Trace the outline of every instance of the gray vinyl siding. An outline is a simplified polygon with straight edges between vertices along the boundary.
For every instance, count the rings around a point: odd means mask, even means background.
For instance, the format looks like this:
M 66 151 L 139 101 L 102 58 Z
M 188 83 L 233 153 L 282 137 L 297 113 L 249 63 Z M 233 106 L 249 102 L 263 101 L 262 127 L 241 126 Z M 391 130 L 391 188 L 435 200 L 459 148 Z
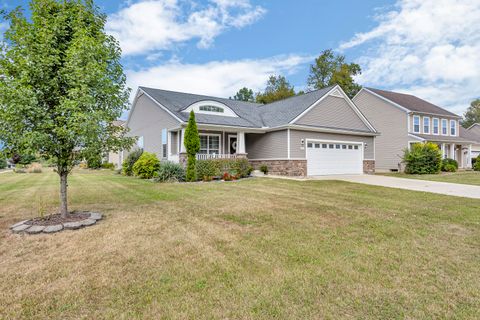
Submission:
M 433 134 L 433 118 L 438 118 L 439 120 L 439 135 L 441 135 L 442 129 L 442 119 L 446 119 L 447 121 L 447 134 L 449 137 L 450 133 L 450 120 L 455 120 L 456 122 L 456 135 L 454 136 L 459 136 L 459 124 L 458 119 L 452 117 L 444 116 L 431 115 L 425 114 L 411 113 L 409 116 L 410 127 L 410 131 L 413 135 L 414 134 L 413 119 L 414 116 L 419 116 L 420 118 L 420 134 L 427 134 L 424 132 L 423 119 L 425 117 L 430 118 L 430 134 Z
M 287 130 L 283 130 L 279 131 L 270 132 L 263 134 L 256 134 L 250 133 L 246 134 L 246 150 L 249 159 L 286 159 L 288 155 L 287 152 Z
M 344 98 L 328 96 L 294 123 L 296 124 L 314 126 L 359 130 L 370 131 L 370 130 L 361 119 L 358 114 L 354 111 Z
M 362 136 L 342 134 L 338 134 L 317 132 L 296 130 L 290 130 L 290 157 L 294 159 L 306 159 L 306 154 L 305 145 L 307 139 L 311 139 L 329 141 L 339 141 L 358 142 L 362 142 L 367 145 L 364 151 L 364 159 L 372 160 L 375 158 L 374 151 L 374 137 L 368 136 Z M 304 142 L 304 145 L 302 145 L 302 138 Z
M 408 136 L 408 116 L 406 112 L 379 98 L 363 90 L 353 100 L 360 110 L 380 134 L 375 140 L 375 165 L 377 170 L 383 170 L 398 169 L 398 165 L 401 161 L 404 149 L 408 147 L 408 141 L 415 141 L 415 139 Z
M 162 157 L 162 128 L 170 129 L 179 126 L 179 121 L 174 118 L 151 100 L 151 99 L 144 95 L 142 95 L 137 99 L 135 107 L 129 121 L 128 126 L 130 129 L 129 136 L 133 136 L 138 137 L 143 136 L 144 144 L 144 151 L 148 152 L 155 153 L 160 160 Z

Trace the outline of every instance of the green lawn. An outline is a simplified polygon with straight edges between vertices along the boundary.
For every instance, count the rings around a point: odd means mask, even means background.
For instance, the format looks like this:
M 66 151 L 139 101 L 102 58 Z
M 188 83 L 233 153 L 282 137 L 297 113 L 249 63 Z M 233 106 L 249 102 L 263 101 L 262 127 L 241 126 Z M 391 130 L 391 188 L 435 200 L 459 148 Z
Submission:
M 49 235 L 24 236 L 11 234 L 7 228 L 15 222 L 38 215 L 38 206 L 52 211 L 58 203 L 57 178 L 53 173 L 31 174 L 0 174 L 0 319 L 320 319 L 437 319 L 441 318 L 476 319 L 480 311 L 480 200 L 469 199 L 332 181 L 299 181 L 259 178 L 226 183 L 157 184 L 104 172 L 76 171 L 69 181 L 71 209 L 100 210 L 107 218 L 91 228 Z
M 443 172 L 438 174 L 416 175 L 401 173 L 383 173 L 380 175 L 392 176 L 396 177 L 416 179 L 434 181 L 455 183 L 473 185 L 480 185 L 480 171 L 459 171 L 461 172 L 449 173 L 445 173 Z

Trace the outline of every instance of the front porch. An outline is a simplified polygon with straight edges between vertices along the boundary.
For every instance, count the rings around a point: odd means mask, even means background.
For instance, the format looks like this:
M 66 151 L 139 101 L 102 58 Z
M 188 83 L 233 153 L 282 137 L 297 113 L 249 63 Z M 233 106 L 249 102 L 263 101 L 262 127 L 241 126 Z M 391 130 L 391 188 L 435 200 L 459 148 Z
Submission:
M 239 131 L 235 132 L 222 130 L 222 131 L 203 129 L 199 126 L 200 144 L 200 150 L 196 157 L 198 160 L 219 159 L 225 159 L 246 158 L 247 156 L 245 145 L 245 131 Z M 167 159 L 170 161 L 183 163 L 186 156 L 186 149 L 184 144 L 185 128 L 175 130 L 171 130 L 168 132 L 167 151 Z
M 442 155 L 444 159 L 448 158 L 456 160 L 458 163 L 459 168 L 463 169 L 467 169 L 471 168 L 471 144 L 447 143 L 440 143 L 436 142 L 440 149 L 441 149 Z

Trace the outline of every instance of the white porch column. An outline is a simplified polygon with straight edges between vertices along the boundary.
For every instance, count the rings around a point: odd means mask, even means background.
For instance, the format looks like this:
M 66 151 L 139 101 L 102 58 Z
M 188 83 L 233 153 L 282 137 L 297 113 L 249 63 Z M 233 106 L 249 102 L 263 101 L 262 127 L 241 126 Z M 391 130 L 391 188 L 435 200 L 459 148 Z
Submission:
M 180 149 L 180 153 L 186 153 L 186 150 L 184 142 L 185 138 L 185 130 L 183 127 L 181 130 L 181 136 Z
M 453 142 L 450 146 L 450 159 L 455 159 L 455 145 Z
M 472 168 L 472 157 L 471 150 L 472 152 L 472 147 L 471 143 L 468 147 L 467 162 L 466 167 L 468 168 Z
M 441 143 L 441 147 L 442 159 L 445 158 L 445 143 Z
M 237 132 L 237 153 L 240 154 L 244 154 L 246 153 L 245 148 L 245 133 L 243 132 Z

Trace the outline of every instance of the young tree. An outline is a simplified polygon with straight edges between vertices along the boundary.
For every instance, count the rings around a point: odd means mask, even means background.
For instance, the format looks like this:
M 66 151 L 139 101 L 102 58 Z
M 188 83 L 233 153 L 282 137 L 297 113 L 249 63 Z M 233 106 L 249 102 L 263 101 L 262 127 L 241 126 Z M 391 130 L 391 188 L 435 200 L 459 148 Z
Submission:
M 253 90 L 248 88 L 244 87 L 237 92 L 233 98 L 235 100 L 249 102 L 254 102 L 255 100 L 255 98 Z
M 295 95 L 295 91 L 293 86 L 287 81 L 285 77 L 280 75 L 276 76 L 272 75 L 267 82 L 267 86 L 263 93 L 257 93 L 256 100 L 257 103 L 261 103 L 265 104 L 284 99 Z
M 120 62 L 121 52 L 115 39 L 104 32 L 106 16 L 100 13 L 92 0 L 31 0 L 31 18 L 27 19 L 20 7 L 5 16 L 10 28 L 5 32 L 3 46 L 0 55 L 0 137 L 8 152 L 18 152 L 24 154 L 39 154 L 53 162 L 60 179 L 60 212 L 63 218 L 68 215 L 67 196 L 67 178 L 76 162 L 82 159 L 87 158 L 101 146 L 105 151 L 117 151 L 131 146 L 135 139 L 125 137 L 126 129 L 112 124 L 128 107 L 129 90 L 125 87 L 125 78 Z
M 186 181 L 196 181 L 196 172 L 195 168 L 196 160 L 196 155 L 200 149 L 200 139 L 195 119 L 195 115 L 192 109 L 189 119 L 185 132 L 184 142 L 187 154 Z
M 464 115 L 464 119 L 462 122 L 462 126 L 465 128 L 471 127 L 470 126 L 475 123 L 480 123 L 480 98 L 471 102 L 470 106 L 467 110 Z
M 307 82 L 309 90 L 321 89 L 333 85 L 338 84 L 344 91 L 351 99 L 362 87 L 356 83 L 353 78 L 355 76 L 361 74 L 361 69 L 359 65 L 354 63 L 349 64 L 345 62 L 345 56 L 341 55 L 337 55 L 330 49 L 323 51 L 319 57 L 315 59 L 315 63 L 310 66 L 310 73 Z

